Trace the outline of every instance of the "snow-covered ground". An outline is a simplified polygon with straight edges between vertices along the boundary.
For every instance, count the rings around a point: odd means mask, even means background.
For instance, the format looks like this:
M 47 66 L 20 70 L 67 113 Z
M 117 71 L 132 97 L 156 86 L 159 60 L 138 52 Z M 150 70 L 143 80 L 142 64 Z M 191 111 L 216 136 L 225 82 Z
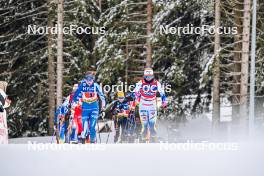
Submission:
M 193 119 L 187 123 L 178 125 L 176 122 L 168 121 L 158 121 L 158 127 L 157 127 L 159 139 L 164 142 L 182 142 L 193 141 L 197 142 L 206 141 L 211 141 L 211 123 L 208 118 L 204 117 L 205 118 L 201 118 Z M 28 142 L 47 143 L 51 143 L 52 139 L 52 137 L 48 136 L 49 137 L 43 137 L 17 138 L 9 139 L 9 143 L 14 144 L 27 144 Z M 106 133 L 100 133 L 100 137 L 97 133 L 98 144 L 99 142 L 100 144 L 99 139 L 101 139 L 102 144 L 106 142 L 109 134 L 109 138 L 108 142 L 113 144 L 114 138 L 114 126 L 113 124 L 108 126 L 112 127 L 112 131 L 110 134 Z M 54 141 L 55 143 L 55 138 L 53 138 L 53 143 Z
M 221 128 L 220 133 L 216 135 L 212 135 L 211 120 L 207 118 L 209 116 L 199 117 L 200 118 L 190 119 L 188 122 L 179 124 L 173 121 L 164 121 L 166 120 L 158 121 L 157 127 L 159 139 L 164 142 L 186 142 L 190 141 L 195 142 L 204 142 L 202 141 L 217 142 L 222 141 L 226 142 L 235 141 L 243 141 L 244 138 L 247 138 L 247 136 L 243 136 L 239 134 L 230 122 L 221 122 Z M 49 137 L 43 137 L 21 138 L 17 138 L 9 139 L 9 143 L 14 144 L 27 144 L 29 140 L 30 142 L 47 143 L 51 143 L 53 137 L 47 136 Z M 257 129 L 254 137 L 260 139 L 264 139 L 264 124 Z M 106 142 L 108 137 L 108 133 L 101 133 L 100 136 L 97 134 L 98 143 L 100 143 L 99 139 L 101 139 L 101 142 L 104 143 Z M 112 132 L 109 135 L 108 143 L 113 143 L 114 139 L 114 124 L 108 126 L 112 128 Z M 56 138 L 53 138 L 54 143 Z
M 264 143 L 225 143 L 231 147 L 226 150 L 216 150 L 212 148 L 201 150 L 177 144 L 168 144 L 109 144 L 81 145 L 67 144 L 63 145 L 49 144 L 18 144 L 0 145 L 0 171 L 2 176 L 46 176 L 50 175 L 67 176 L 91 175 L 92 176 L 117 176 L 121 175 L 130 176 L 144 175 L 159 176 L 163 175 L 182 176 L 190 175 L 194 176 L 264 176 L 264 170 L 263 166 L 264 158 Z
M 263 166 L 264 158 L 264 140 L 238 142 L 229 138 L 229 132 L 225 133 L 224 137 L 219 139 L 214 139 L 211 134 L 210 121 L 207 117 L 192 120 L 185 124 L 178 125 L 173 122 L 159 122 L 158 133 L 163 142 L 154 144 L 113 144 L 113 140 L 114 132 L 110 133 L 109 144 L 88 144 L 84 145 L 68 144 L 51 144 L 51 137 L 22 138 L 10 139 L 8 145 L 0 145 L 0 171 L 1 175 L 6 176 L 24 175 L 29 176 L 44 176 L 51 175 L 72 176 L 87 175 L 98 176 L 103 175 L 116 176 L 120 175 L 125 176 L 149 175 L 154 176 L 166 175 L 181 176 L 189 175 L 202 176 L 264 176 L 264 170 Z M 105 143 L 108 133 L 100 133 L 101 141 Z M 173 142 L 177 143 L 167 143 L 167 141 Z

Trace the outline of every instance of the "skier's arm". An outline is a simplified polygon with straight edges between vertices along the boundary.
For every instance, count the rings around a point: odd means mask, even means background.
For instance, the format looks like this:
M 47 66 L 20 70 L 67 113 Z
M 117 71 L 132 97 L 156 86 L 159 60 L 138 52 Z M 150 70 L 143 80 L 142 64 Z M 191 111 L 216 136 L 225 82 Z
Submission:
M 61 106 L 59 106 L 56 110 L 54 116 L 55 114 L 54 121 L 54 129 L 56 129 L 59 122 L 63 117 L 65 112 L 65 106 L 64 108 L 62 104 Z
M 111 111 L 112 114 L 115 115 L 117 114 L 116 107 L 117 109 L 117 102 L 116 99 L 113 103 L 113 105 L 110 111 Z
M 162 101 L 162 103 L 165 103 L 166 101 L 166 97 L 164 89 L 162 87 L 161 83 L 157 81 L 158 93 L 159 91 Z
M 79 100 L 81 97 L 79 96 L 83 88 L 83 86 L 82 82 L 81 82 L 78 87 L 73 96 L 72 100 L 72 104 L 76 104 Z
M 102 90 L 100 86 L 96 83 L 94 83 L 96 88 L 96 92 L 97 92 L 101 100 L 102 104 L 102 105 L 103 110 L 106 106 L 106 100 Z
M 64 112 L 63 113 L 64 115 L 67 114 L 70 109 L 69 110 L 70 106 L 70 94 L 65 100 L 62 105 L 64 108 Z
M 135 97 L 136 101 L 140 96 L 140 90 L 142 86 L 142 82 L 140 80 L 136 85 L 135 90 L 134 88 Z

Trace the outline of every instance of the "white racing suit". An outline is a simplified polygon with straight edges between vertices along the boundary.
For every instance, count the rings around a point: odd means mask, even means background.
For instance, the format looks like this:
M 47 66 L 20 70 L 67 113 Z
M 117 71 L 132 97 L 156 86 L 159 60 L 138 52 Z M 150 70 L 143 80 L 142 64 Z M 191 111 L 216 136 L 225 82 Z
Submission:
M 135 93 L 136 99 L 139 100 L 139 110 L 140 118 L 142 126 L 142 130 L 141 133 L 143 140 L 146 140 L 148 131 L 149 128 L 150 136 L 150 140 L 154 143 L 157 139 L 156 123 L 157 117 L 157 92 L 159 92 L 162 99 L 162 103 L 166 101 L 166 98 L 165 93 L 161 85 L 158 81 L 154 79 L 150 82 L 147 82 L 144 80 L 139 81 L 136 85 L 136 87 L 134 91 Z

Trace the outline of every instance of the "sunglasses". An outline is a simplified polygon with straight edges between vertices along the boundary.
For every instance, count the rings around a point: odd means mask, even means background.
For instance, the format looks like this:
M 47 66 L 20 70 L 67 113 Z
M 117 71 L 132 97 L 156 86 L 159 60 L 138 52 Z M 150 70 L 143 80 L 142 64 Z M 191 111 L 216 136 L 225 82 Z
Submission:
M 144 76 L 145 79 L 150 79 L 154 78 L 154 76 Z

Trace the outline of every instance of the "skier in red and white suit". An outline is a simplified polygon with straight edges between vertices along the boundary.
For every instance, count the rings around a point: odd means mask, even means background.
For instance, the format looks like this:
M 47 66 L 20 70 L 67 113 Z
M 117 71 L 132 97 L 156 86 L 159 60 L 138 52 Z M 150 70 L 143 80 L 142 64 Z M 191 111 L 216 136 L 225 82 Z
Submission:
M 72 117 L 71 126 L 72 127 L 71 140 L 73 142 L 77 142 L 78 138 L 77 136 L 80 135 L 83 129 L 82 128 L 82 116 L 81 99 L 80 99 L 76 106 L 72 107 L 71 110 L 71 119 Z M 78 84 L 74 84 L 72 94 L 70 96 L 70 100 L 71 104 L 73 100 L 73 96 L 76 91 L 78 87 Z
M 154 73 L 152 69 L 153 68 L 145 68 L 144 73 L 144 78 L 137 83 L 136 86 L 135 90 L 134 90 L 136 98 L 137 99 L 139 100 L 139 110 L 140 118 L 142 126 L 142 130 L 141 134 L 144 141 L 147 137 L 148 127 L 150 131 L 150 141 L 152 142 L 156 142 L 157 140 L 156 122 L 157 118 L 157 92 L 159 92 L 162 100 L 162 105 L 164 108 L 168 105 L 167 104 L 165 93 L 160 83 L 160 82 L 155 79 L 154 78 Z

